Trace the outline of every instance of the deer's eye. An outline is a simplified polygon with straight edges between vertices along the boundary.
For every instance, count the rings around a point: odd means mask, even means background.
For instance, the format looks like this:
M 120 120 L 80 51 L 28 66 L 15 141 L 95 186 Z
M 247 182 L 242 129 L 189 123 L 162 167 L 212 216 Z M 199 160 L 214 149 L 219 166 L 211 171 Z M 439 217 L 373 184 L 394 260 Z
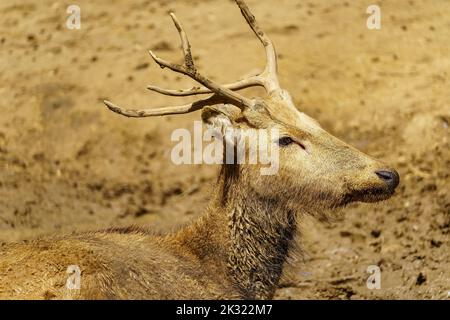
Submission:
M 288 146 L 289 145 L 295 142 L 294 141 L 292 138 L 291 138 L 287 136 L 285 137 L 281 137 L 278 141 L 278 145 L 282 147 Z

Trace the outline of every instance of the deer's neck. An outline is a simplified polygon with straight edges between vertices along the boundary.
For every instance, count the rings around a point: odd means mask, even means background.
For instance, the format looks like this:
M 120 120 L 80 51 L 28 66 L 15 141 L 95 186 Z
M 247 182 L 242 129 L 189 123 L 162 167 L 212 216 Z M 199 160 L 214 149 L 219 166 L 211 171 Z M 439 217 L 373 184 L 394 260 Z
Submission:
M 238 288 L 242 297 L 250 299 L 266 299 L 272 297 L 280 279 L 283 267 L 288 257 L 296 231 L 295 213 L 284 207 L 281 202 L 273 199 L 265 199 L 252 190 L 247 184 L 244 188 L 242 182 L 238 186 L 228 185 L 221 183 L 221 195 L 226 194 L 226 200 L 219 196 L 213 200 L 206 215 L 189 228 L 188 234 L 184 233 L 184 238 L 191 251 L 205 263 L 226 274 L 227 280 Z
M 234 195 L 227 207 L 229 240 L 228 261 L 228 269 L 235 282 L 239 287 L 246 298 L 272 298 L 282 273 L 283 267 L 288 257 L 296 231 L 295 214 L 286 209 L 277 201 L 261 198 L 251 193 Z

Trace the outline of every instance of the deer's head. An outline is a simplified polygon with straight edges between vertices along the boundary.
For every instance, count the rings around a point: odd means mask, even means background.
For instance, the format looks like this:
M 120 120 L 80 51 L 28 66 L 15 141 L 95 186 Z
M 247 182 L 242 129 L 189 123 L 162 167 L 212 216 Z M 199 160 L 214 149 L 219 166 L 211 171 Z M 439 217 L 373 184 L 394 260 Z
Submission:
M 270 135 L 266 147 L 272 147 L 279 154 L 279 167 L 277 173 L 270 175 L 261 175 L 259 165 L 250 164 L 232 165 L 225 165 L 223 169 L 236 172 L 252 190 L 267 198 L 282 198 L 288 205 L 310 207 L 316 205 L 327 208 L 339 207 L 353 201 L 374 202 L 390 198 L 399 182 L 399 176 L 395 170 L 348 145 L 326 131 L 313 119 L 298 110 L 294 105 L 289 93 L 280 87 L 277 75 L 277 62 L 275 49 L 271 41 L 258 25 L 246 4 L 241 0 L 235 0 L 247 22 L 265 48 L 267 64 L 264 70 L 259 74 L 230 84 L 220 85 L 201 75 L 196 68 L 192 56 L 189 41 L 184 31 L 174 14 L 171 16 L 180 35 L 185 61 L 184 65 L 172 64 L 158 57 L 151 51 L 150 55 L 159 65 L 190 77 L 204 86 L 183 90 L 170 90 L 152 86 L 147 88 L 162 94 L 174 96 L 182 96 L 210 94 L 209 98 L 197 101 L 188 105 L 155 109 L 127 110 L 105 101 L 106 105 L 114 112 L 130 117 L 161 116 L 171 114 L 182 114 L 202 109 L 202 120 L 208 125 L 222 132 L 228 128 L 251 131 L 276 129 L 279 134 L 275 136 Z M 250 99 L 236 92 L 252 86 L 262 86 L 267 92 L 267 97 Z

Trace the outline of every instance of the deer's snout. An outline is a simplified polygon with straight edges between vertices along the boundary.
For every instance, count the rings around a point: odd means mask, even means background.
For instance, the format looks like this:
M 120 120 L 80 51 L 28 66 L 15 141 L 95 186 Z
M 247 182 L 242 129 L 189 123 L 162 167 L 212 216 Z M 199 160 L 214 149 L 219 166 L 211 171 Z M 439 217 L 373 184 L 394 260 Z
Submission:
M 399 175 L 396 170 L 391 169 L 389 170 L 379 170 L 375 172 L 378 177 L 388 186 L 389 190 L 394 191 L 397 186 L 398 186 L 400 179 Z

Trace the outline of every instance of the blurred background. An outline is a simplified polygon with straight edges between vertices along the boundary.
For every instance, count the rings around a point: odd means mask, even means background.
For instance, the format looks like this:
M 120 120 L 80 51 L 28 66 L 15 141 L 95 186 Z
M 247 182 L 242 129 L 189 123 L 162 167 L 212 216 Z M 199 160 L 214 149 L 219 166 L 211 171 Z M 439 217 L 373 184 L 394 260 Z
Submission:
M 177 128 L 193 129 L 193 121 L 201 119 L 199 113 L 161 118 L 128 119 L 109 112 L 101 101 L 107 99 L 123 106 L 154 107 L 187 103 L 191 99 L 161 96 L 145 89 L 148 83 L 176 89 L 193 86 L 193 81 L 157 67 L 146 52 L 151 49 L 168 60 L 182 62 L 178 35 L 167 12 L 174 11 L 190 36 L 194 57 L 200 71 L 220 83 L 231 82 L 264 66 L 264 51 L 231 0 L 127 1 L 7 1 L 0 2 L 0 211 L 0 243 L 34 238 L 50 234 L 99 229 L 113 225 L 145 224 L 164 232 L 173 230 L 199 216 L 207 204 L 218 167 L 206 165 L 174 165 L 170 159 L 170 133 Z M 325 224 L 305 217 L 302 223 L 304 258 L 289 267 L 277 293 L 279 299 L 371 299 L 375 298 L 446 299 L 450 290 L 450 258 L 449 241 L 450 219 L 450 130 L 450 0 L 341 1 L 335 0 L 246 0 L 258 21 L 275 43 L 279 56 L 279 69 L 281 85 L 291 92 L 299 109 L 316 118 L 325 129 L 365 152 L 392 165 L 402 176 L 396 197 L 376 205 L 354 204 L 345 209 L 343 220 Z M 379 265 L 382 273 L 381 290 L 369 290 L 366 286 L 368 265 Z M 369 30 L 366 25 L 368 6 L 373 4 L 381 7 L 381 30 Z M 81 30 L 66 28 L 67 7 L 72 4 L 81 7 Z M 245 92 L 250 97 L 262 93 L 257 89 L 250 89 Z

